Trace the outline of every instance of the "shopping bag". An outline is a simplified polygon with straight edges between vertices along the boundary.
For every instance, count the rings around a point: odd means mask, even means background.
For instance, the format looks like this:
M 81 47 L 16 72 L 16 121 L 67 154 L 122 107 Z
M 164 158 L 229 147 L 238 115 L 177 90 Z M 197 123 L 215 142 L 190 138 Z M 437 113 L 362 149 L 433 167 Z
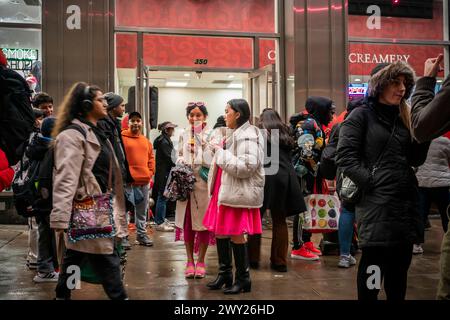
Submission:
M 337 196 L 324 194 L 313 194 L 305 197 L 305 201 L 307 209 L 308 210 L 300 215 L 300 222 L 302 225 L 303 229 L 313 233 L 323 233 L 332 232 L 338 230 L 339 219 L 341 210 L 341 204 L 339 199 Z

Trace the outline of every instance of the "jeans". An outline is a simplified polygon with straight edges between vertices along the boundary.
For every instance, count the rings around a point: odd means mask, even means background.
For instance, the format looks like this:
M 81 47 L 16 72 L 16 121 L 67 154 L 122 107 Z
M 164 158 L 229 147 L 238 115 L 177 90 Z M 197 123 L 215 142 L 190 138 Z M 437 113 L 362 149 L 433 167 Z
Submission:
M 406 245 L 391 247 L 366 247 L 362 248 L 362 254 L 360 259 L 360 263 L 358 267 L 357 283 L 358 293 L 358 300 L 377 300 L 379 291 L 379 288 L 368 286 L 375 284 L 377 276 L 374 266 L 378 267 L 380 272 L 379 277 L 379 281 L 380 287 L 384 277 L 384 287 L 386 294 L 388 300 L 398 301 L 405 300 L 407 285 L 407 279 L 408 271 L 412 258 L 412 244 Z
M 149 184 L 142 186 L 133 186 L 132 188 L 134 189 L 139 188 L 141 191 L 143 195 L 143 200 L 139 204 L 135 205 L 135 221 L 137 232 L 137 237 L 141 239 L 147 237 L 146 229 L 146 225 L 148 213 L 149 191 Z
M 124 288 L 121 276 L 120 259 L 116 248 L 113 253 L 109 255 L 105 254 L 90 254 L 68 249 L 65 252 L 60 274 L 56 288 L 56 298 L 63 299 L 70 299 L 71 291 L 67 285 L 67 281 L 71 275 L 67 273 L 67 268 L 70 266 L 80 266 L 84 259 L 88 259 L 95 273 L 100 279 L 105 292 L 111 300 L 123 300 L 128 298 Z
M 157 200 L 156 207 L 155 222 L 157 225 L 161 225 L 165 220 L 166 214 L 167 198 L 164 197 L 162 191 L 159 191 Z
M 45 216 L 37 216 L 36 219 L 38 226 L 39 235 L 38 240 L 38 257 L 37 261 L 38 265 L 37 270 L 42 273 L 47 273 L 54 272 L 57 265 L 55 236 L 54 232 L 50 227 L 50 216 L 49 215 Z
M 339 221 L 338 231 L 340 251 L 340 255 L 344 255 L 348 256 L 350 253 L 353 235 L 353 230 L 355 219 L 355 213 L 348 210 L 344 208 L 343 209 L 340 216 Z
M 420 187 L 419 190 L 419 200 L 420 202 L 419 207 L 422 215 L 423 223 L 423 227 L 424 227 L 430 210 L 431 204 L 435 203 L 438 209 L 441 218 L 442 226 L 445 233 L 448 227 L 449 219 L 447 215 L 447 208 L 450 202 L 449 195 L 449 188 L 447 187 L 428 188 Z

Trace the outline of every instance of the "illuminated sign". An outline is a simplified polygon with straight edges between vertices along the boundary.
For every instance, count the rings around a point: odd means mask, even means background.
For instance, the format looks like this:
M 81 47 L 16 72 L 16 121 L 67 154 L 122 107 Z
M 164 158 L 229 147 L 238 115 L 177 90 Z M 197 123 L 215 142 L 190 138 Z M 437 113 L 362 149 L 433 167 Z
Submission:
M 7 58 L 9 67 L 14 70 L 20 70 L 24 71 L 27 70 L 31 70 L 33 62 L 37 61 L 39 56 L 37 49 L 33 49 L 11 48 L 3 48 L 2 50 L 6 57 Z
M 366 87 L 360 86 L 362 87 L 349 87 L 349 92 L 348 90 L 349 95 L 365 95 L 367 91 L 368 88 Z

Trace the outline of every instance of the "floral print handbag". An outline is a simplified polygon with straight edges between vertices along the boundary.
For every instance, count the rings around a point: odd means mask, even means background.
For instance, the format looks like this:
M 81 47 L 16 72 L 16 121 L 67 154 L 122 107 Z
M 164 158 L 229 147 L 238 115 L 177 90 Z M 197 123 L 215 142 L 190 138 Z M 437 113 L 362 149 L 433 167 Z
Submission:
M 69 223 L 68 238 L 70 242 L 74 243 L 82 240 L 102 238 L 111 238 L 115 236 L 116 230 L 114 225 L 113 212 L 112 174 L 112 156 L 110 159 L 110 164 L 108 182 L 108 188 L 106 193 L 96 195 L 92 195 L 80 200 L 74 199 L 73 201 L 71 218 Z

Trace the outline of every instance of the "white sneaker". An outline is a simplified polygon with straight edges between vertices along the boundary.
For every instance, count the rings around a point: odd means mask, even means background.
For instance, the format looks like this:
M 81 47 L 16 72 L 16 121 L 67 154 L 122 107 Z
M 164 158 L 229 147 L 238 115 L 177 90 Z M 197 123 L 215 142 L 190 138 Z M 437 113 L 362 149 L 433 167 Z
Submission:
M 165 219 L 165 223 L 166 223 L 171 226 L 175 226 L 175 222 L 173 222 L 167 219 Z
M 55 272 L 45 273 L 38 272 L 34 278 L 33 279 L 34 282 L 37 283 L 56 282 L 58 281 L 59 277 L 59 273 Z
M 174 227 L 173 227 L 166 222 L 165 222 L 161 224 L 156 226 L 156 230 L 158 231 L 167 232 L 172 232 L 174 231 Z
M 422 253 L 424 252 L 422 247 L 419 243 L 418 245 L 414 244 L 413 247 L 413 254 L 424 254 Z

